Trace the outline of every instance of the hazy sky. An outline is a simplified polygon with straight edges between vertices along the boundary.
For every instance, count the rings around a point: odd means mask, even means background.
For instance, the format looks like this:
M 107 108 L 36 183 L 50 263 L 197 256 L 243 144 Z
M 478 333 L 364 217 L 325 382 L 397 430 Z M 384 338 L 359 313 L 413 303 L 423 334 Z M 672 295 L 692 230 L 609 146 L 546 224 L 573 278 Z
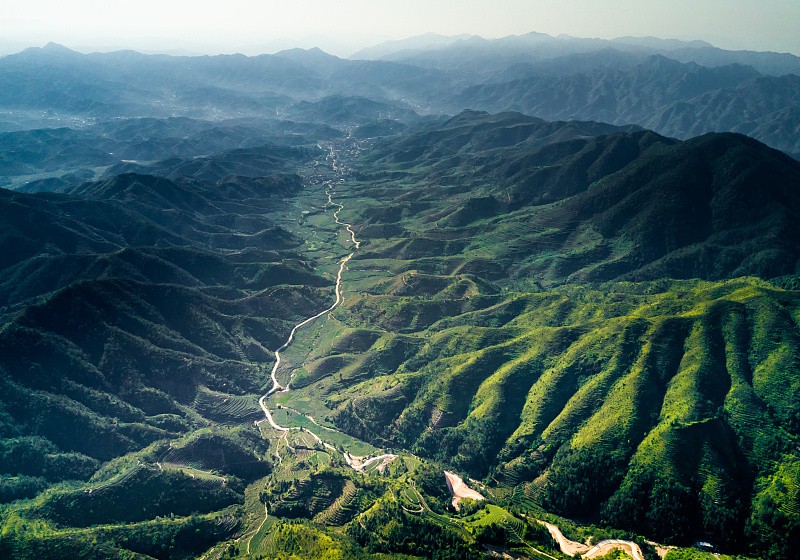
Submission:
M 390 0 L 135 0 L 4 0 L 0 15 L 0 39 L 27 44 L 43 44 L 51 40 L 75 48 L 132 48 L 140 50 L 190 49 L 199 52 L 270 52 L 292 43 L 305 48 L 316 44 L 339 55 L 347 55 L 358 48 L 385 40 L 433 32 L 449 35 L 464 33 L 493 37 L 537 31 L 553 35 L 564 34 L 585 37 L 611 38 L 628 35 L 686 39 L 703 39 L 723 48 L 782 51 L 800 55 L 800 0 Z

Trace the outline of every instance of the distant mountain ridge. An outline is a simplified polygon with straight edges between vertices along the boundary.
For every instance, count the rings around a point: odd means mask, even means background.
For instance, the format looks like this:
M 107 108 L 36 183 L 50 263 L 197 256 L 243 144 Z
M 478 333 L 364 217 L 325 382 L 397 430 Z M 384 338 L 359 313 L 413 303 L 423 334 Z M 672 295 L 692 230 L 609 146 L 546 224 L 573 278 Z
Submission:
M 374 52 L 373 58 L 435 65 L 435 60 L 462 61 L 466 56 L 487 53 L 499 60 L 525 56 L 535 61 L 539 61 L 568 55 L 593 52 L 610 48 L 643 56 L 659 54 L 684 62 L 695 62 L 709 66 L 718 66 L 734 63 L 747 64 L 764 74 L 781 75 L 789 73 L 800 74 L 800 57 L 789 53 L 784 53 L 721 49 L 705 41 L 684 41 L 651 37 L 621 37 L 614 39 L 583 38 L 566 35 L 553 36 L 542 33 L 533 32 L 520 35 L 512 35 L 495 39 L 487 39 L 477 36 L 465 36 L 437 37 L 426 45 L 425 36 L 398 41 L 389 41 L 358 53 L 362 58 Z
M 685 138 L 708 132 L 732 131 L 747 134 L 792 154 L 800 153 L 800 76 L 792 74 L 779 77 L 761 76 L 749 67 L 739 65 L 705 68 L 693 63 L 680 63 L 659 55 L 648 58 L 636 65 L 606 68 L 569 75 L 538 75 L 532 72 L 503 83 L 490 83 L 464 88 L 456 104 L 493 111 L 514 110 L 552 120 L 577 119 L 623 124 L 634 123 L 669 136 Z
M 391 58 L 399 56 L 406 56 L 411 53 L 448 46 L 459 41 L 471 38 L 472 35 L 465 34 L 453 36 L 446 36 L 434 33 L 429 33 L 404 39 L 386 41 L 374 46 L 364 48 L 347 57 L 352 60 L 374 60 L 384 58 Z
M 800 158 L 800 58 L 789 54 L 726 51 L 698 43 L 629 38 L 612 41 L 532 34 L 489 40 L 478 37 L 426 37 L 385 46 L 401 50 L 377 60 L 344 60 L 317 49 L 294 49 L 253 57 L 238 55 L 175 57 L 122 51 L 84 55 L 54 44 L 0 58 L 0 125 L 10 129 L 52 126 L 101 121 L 121 116 L 160 118 L 174 116 L 216 120 L 225 118 L 316 119 L 321 114 L 308 108 L 336 100 L 341 105 L 372 102 L 388 106 L 371 119 L 416 120 L 415 115 L 455 114 L 467 108 L 496 112 L 514 110 L 550 120 L 574 119 L 637 125 L 683 139 L 707 132 L 741 132 Z M 329 107 L 322 111 L 340 118 L 324 117 L 329 124 L 340 126 L 353 117 L 351 110 Z M 363 114 L 350 124 L 368 124 Z

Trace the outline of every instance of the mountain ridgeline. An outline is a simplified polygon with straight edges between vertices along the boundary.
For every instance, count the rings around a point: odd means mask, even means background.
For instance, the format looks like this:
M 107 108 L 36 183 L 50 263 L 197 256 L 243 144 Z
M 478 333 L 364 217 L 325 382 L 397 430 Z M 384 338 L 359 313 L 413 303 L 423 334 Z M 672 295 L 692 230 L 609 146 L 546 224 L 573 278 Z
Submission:
M 682 142 L 661 137 L 653 133 L 580 122 L 548 123 L 513 113 L 496 115 L 466 112 L 441 125 L 432 126 L 375 149 L 362 178 L 402 184 L 406 188 L 392 201 L 382 199 L 364 210 L 361 222 L 372 237 L 367 254 L 411 258 L 436 257 L 457 247 L 457 254 L 424 266 L 429 273 L 439 267 L 476 272 L 487 278 L 506 278 L 523 284 L 550 285 L 573 281 L 650 280 L 664 277 L 718 279 L 747 275 L 769 278 L 797 272 L 799 255 L 796 222 L 800 210 L 796 190 L 800 175 L 799 163 L 740 134 L 711 134 Z M 488 249 L 493 256 L 485 271 L 479 265 Z M 373 232 L 391 231 L 387 237 Z M 449 193 L 443 203 L 440 192 Z
M 648 539 L 679 547 L 706 540 L 722 551 L 773 560 L 791 557 L 800 546 L 800 180 L 796 56 L 722 51 L 703 44 L 626 38 L 612 42 L 531 35 L 488 42 L 468 37 L 390 43 L 350 61 L 303 49 L 262 56 L 170 57 L 124 52 L 84 55 L 54 45 L 0 58 L 0 182 L 0 305 L 0 557 L 47 558 L 484 558 L 491 554 L 567 556 L 537 519 L 557 523 L 580 548 L 587 537 L 634 541 L 648 560 L 659 557 Z M 454 470 L 487 500 L 452 502 L 442 471 Z M 695 557 L 679 549 L 666 559 Z
M 339 125 L 367 120 L 408 119 L 415 112 L 421 115 L 454 114 L 467 107 L 495 112 L 515 110 L 550 120 L 591 120 L 622 125 L 633 124 L 682 139 L 708 132 L 741 132 L 790 154 L 800 155 L 800 86 L 800 58 L 787 54 L 726 51 L 703 44 L 629 40 L 603 41 L 532 34 L 490 41 L 470 37 L 448 42 L 423 42 L 411 50 L 393 44 L 380 51 L 359 53 L 355 56 L 375 59 L 341 59 L 316 49 L 296 49 L 260 56 L 227 55 L 199 57 L 144 55 L 129 51 L 83 54 L 53 44 L 0 58 L 0 78 L 5 85 L 0 94 L 0 129 L 12 131 L 59 125 L 72 127 L 124 117 L 273 118 Z

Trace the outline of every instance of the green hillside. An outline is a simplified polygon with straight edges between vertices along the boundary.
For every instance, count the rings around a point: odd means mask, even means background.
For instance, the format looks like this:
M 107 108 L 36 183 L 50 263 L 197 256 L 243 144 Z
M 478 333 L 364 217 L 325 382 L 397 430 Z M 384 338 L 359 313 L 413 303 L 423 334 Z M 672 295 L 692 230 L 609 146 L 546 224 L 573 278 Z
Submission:
M 300 107 L 314 114 L 333 105 L 339 120 L 363 124 L 361 132 L 332 144 L 295 148 L 271 144 L 143 163 L 127 163 L 98 180 L 60 185 L 55 192 L 0 192 L 0 379 L 0 556 L 12 558 L 482 558 L 493 552 L 535 558 L 566 558 L 539 519 L 556 523 L 572 541 L 623 539 L 640 546 L 647 560 L 658 557 L 648 539 L 676 547 L 709 540 L 720 552 L 787 559 L 800 543 L 800 293 L 798 289 L 800 163 L 744 136 L 718 133 L 678 142 L 645 130 L 586 122 L 547 122 L 517 114 L 465 112 L 455 117 L 384 126 L 387 136 L 363 138 L 387 106 L 334 97 Z M 452 505 L 444 470 L 454 471 L 487 499 Z
M 3 557 L 190 557 L 241 531 L 246 486 L 272 472 L 267 445 L 252 424 L 263 415 L 257 405 L 272 352 L 293 324 L 325 304 L 332 281 L 297 252 L 303 241 L 277 225 L 271 213 L 281 206 L 280 196 L 303 187 L 298 175 L 277 173 L 254 180 L 232 176 L 217 182 L 129 174 L 71 187 L 68 194 L 25 194 L 2 191 L 0 210 L 7 219 L 3 233 L 4 262 L 0 273 L 2 326 L 0 330 L 0 468 L 3 524 Z
M 538 136 L 556 127 L 520 116 L 465 113 L 449 121 L 376 146 L 356 163 L 356 179 L 347 186 L 348 215 L 364 244 L 351 265 L 352 294 L 336 317 L 349 329 L 379 329 L 361 351 L 347 347 L 353 331 L 342 329 L 340 341 L 310 349 L 305 366 L 315 384 L 295 391 L 326 402 L 331 420 L 346 432 L 379 446 L 408 449 L 424 457 L 453 465 L 486 482 L 528 493 L 537 505 L 570 517 L 596 520 L 680 545 L 707 539 L 728 550 L 770 550 L 779 558 L 796 545 L 798 524 L 793 466 L 797 461 L 800 338 L 798 297 L 791 279 L 765 280 L 796 272 L 800 166 L 781 154 L 735 135 L 710 135 L 680 143 L 646 132 L 582 131 L 583 138 L 573 138 L 580 124 L 565 125 L 567 141 L 539 146 Z M 779 526 L 789 540 L 777 546 L 772 528 Z
M 328 378 L 335 422 L 349 432 L 377 444 L 406 448 L 505 486 L 535 485 L 542 506 L 568 516 L 602 518 L 617 526 L 640 531 L 659 539 L 687 544 L 702 535 L 731 547 L 743 546 L 744 524 L 769 524 L 759 506 L 770 480 L 794 466 L 800 384 L 794 373 L 799 358 L 798 295 L 753 278 L 719 282 L 685 282 L 601 285 L 597 288 L 569 287 L 533 294 L 507 292 L 502 297 L 481 295 L 458 299 L 409 297 L 395 298 L 389 311 L 383 295 L 360 296 L 351 300 L 344 324 L 357 324 L 381 312 L 380 324 L 406 332 L 408 352 L 399 364 L 362 379 L 355 370 L 350 387 Z M 421 327 L 415 322 L 422 308 L 434 306 L 445 316 Z M 664 492 L 678 500 L 665 510 L 659 501 Z M 385 350 L 374 350 L 370 363 L 380 361 Z
M 593 123 L 546 123 L 517 114 L 494 115 L 466 112 L 439 126 L 434 125 L 369 152 L 360 171 L 365 182 L 350 193 L 364 206 L 356 219 L 369 242 L 366 257 L 417 260 L 413 267 L 422 272 L 446 273 L 467 272 L 489 279 L 512 278 L 524 287 L 611 280 L 653 280 L 661 278 L 722 279 L 745 275 L 769 277 L 796 273 L 798 238 L 793 225 L 798 216 L 796 189 L 800 176 L 796 161 L 740 135 L 708 135 L 680 143 L 648 132 L 617 132 Z

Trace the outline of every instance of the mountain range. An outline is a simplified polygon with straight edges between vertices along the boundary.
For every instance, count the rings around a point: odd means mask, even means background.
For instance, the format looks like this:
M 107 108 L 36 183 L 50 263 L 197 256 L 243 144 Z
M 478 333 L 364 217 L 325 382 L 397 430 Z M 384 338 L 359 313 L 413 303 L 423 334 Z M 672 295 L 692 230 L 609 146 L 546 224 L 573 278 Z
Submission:
M 0 556 L 10 558 L 406 558 L 569 557 L 564 540 L 586 553 L 588 538 L 650 560 L 714 557 L 685 547 L 706 540 L 720 552 L 771 560 L 791 558 L 800 545 L 800 188 L 796 56 L 719 50 L 705 43 L 633 38 L 605 41 L 531 34 L 497 40 L 431 36 L 380 45 L 347 61 L 313 48 L 260 56 L 178 57 L 122 52 L 83 55 L 55 45 L 0 58 L 0 218 Z M 458 502 L 451 493 L 456 479 L 473 490 Z
M 590 123 L 548 123 L 515 114 L 494 115 L 466 112 L 449 121 L 374 147 L 358 166 L 362 174 L 349 193 L 363 208 L 354 219 L 367 243 L 352 267 L 370 271 L 393 262 L 392 274 L 345 303 L 347 325 L 372 325 L 386 341 L 367 350 L 322 355 L 305 369 L 333 406 L 335 424 L 379 446 L 409 448 L 425 457 L 456 464 L 474 477 L 518 487 L 518 491 L 568 516 L 599 516 L 620 527 L 646 527 L 655 538 L 685 542 L 702 537 L 734 546 L 757 521 L 774 476 L 760 469 L 762 449 L 792 446 L 777 440 L 795 431 L 798 382 L 792 373 L 797 357 L 796 293 L 762 279 L 793 278 L 798 269 L 796 227 L 800 166 L 795 160 L 739 134 L 711 134 L 679 143 L 646 131 L 616 130 Z M 341 377 L 325 376 L 334 361 Z M 749 519 L 739 507 L 752 500 Z
M 411 110 L 423 115 L 459 112 L 465 108 L 495 112 L 513 110 L 550 120 L 569 119 L 595 120 L 617 124 L 634 124 L 681 139 L 708 132 L 741 132 L 790 154 L 800 154 L 800 102 L 797 97 L 800 59 L 790 54 L 718 50 L 710 45 L 627 38 L 611 41 L 531 34 L 490 40 L 474 37 L 383 45 L 377 52 L 365 51 L 358 56 L 380 58 L 373 60 L 344 60 L 315 49 L 295 49 L 254 57 L 239 55 L 173 57 L 124 51 L 84 55 L 53 44 L 0 58 L 0 76 L 7 85 L 0 94 L 0 114 L 7 130 L 28 129 L 52 122 L 69 125 L 119 117 L 162 117 L 227 118 L 288 116 L 295 120 L 309 119 L 307 102 L 316 103 L 328 96 L 364 97 L 389 105 L 380 112 L 388 116 Z

